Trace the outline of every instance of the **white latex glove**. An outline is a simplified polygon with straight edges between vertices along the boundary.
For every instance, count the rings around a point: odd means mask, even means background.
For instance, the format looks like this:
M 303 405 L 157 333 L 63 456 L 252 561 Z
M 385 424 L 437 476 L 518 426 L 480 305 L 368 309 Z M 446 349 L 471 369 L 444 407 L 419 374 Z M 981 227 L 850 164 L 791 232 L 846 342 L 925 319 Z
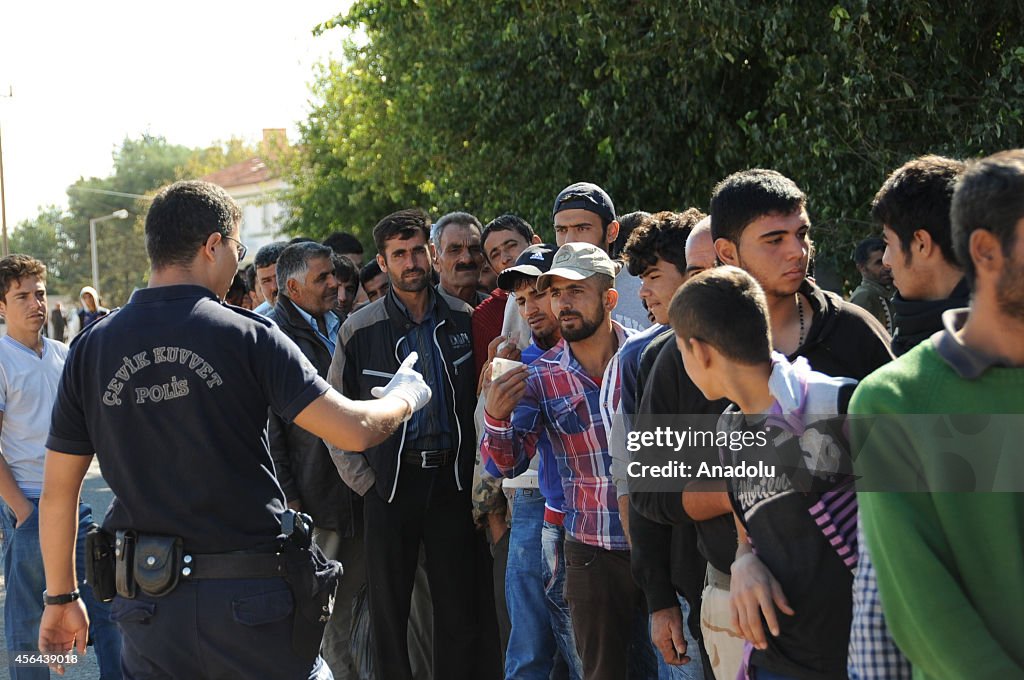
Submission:
M 405 400 L 410 406 L 410 412 L 408 417 L 425 406 L 431 399 L 432 393 L 430 388 L 423 379 L 422 375 L 412 367 L 418 359 L 418 352 L 412 352 L 402 363 L 387 385 L 370 389 L 374 397 L 394 396 Z

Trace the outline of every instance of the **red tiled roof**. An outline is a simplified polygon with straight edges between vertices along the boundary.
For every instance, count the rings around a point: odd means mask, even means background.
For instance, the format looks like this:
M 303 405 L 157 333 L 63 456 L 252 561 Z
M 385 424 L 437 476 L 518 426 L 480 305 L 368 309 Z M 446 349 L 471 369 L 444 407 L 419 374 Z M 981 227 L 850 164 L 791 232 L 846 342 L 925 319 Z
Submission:
M 274 174 L 260 158 L 254 157 L 245 161 L 235 164 L 206 176 L 201 179 L 227 188 L 267 181 L 274 178 Z

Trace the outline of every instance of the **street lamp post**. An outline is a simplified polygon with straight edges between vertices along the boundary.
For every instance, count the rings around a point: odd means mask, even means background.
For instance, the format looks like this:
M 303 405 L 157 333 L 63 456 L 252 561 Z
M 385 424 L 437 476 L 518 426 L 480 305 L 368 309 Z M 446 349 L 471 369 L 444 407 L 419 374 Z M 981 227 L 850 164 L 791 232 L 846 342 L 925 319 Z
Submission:
M 99 295 L 99 277 L 96 231 L 96 224 L 113 219 L 126 219 L 129 215 L 128 211 L 124 209 L 120 209 L 106 216 L 90 219 L 89 225 L 90 229 L 90 237 L 92 273 L 92 285 Z M 97 300 L 97 306 L 100 300 Z

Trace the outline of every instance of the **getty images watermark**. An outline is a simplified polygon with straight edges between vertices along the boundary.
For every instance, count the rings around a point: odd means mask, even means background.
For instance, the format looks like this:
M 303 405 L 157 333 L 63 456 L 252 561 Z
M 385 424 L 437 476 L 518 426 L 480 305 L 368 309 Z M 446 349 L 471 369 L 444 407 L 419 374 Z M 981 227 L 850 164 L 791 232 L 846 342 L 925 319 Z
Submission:
M 787 420 L 739 415 L 724 419 L 719 414 L 679 415 L 640 415 L 630 418 L 628 427 L 620 420 L 614 422 L 613 429 L 623 427 L 626 460 L 620 460 L 627 473 L 631 492 L 679 492 L 693 480 L 777 478 L 786 480 L 798 491 L 828 488 L 845 481 L 855 481 L 857 492 L 1024 492 L 1024 414 L 890 414 L 878 416 L 806 416 Z

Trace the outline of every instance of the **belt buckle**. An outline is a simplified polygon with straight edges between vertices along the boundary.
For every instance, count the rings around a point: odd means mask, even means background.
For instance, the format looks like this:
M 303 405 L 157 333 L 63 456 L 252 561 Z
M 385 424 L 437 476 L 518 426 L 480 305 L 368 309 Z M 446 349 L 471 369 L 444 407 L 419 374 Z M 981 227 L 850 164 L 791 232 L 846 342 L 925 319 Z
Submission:
M 431 454 L 437 454 L 439 450 L 424 450 L 420 451 L 421 463 L 421 469 L 435 469 L 440 467 L 440 464 L 429 464 L 428 461 L 427 456 Z

